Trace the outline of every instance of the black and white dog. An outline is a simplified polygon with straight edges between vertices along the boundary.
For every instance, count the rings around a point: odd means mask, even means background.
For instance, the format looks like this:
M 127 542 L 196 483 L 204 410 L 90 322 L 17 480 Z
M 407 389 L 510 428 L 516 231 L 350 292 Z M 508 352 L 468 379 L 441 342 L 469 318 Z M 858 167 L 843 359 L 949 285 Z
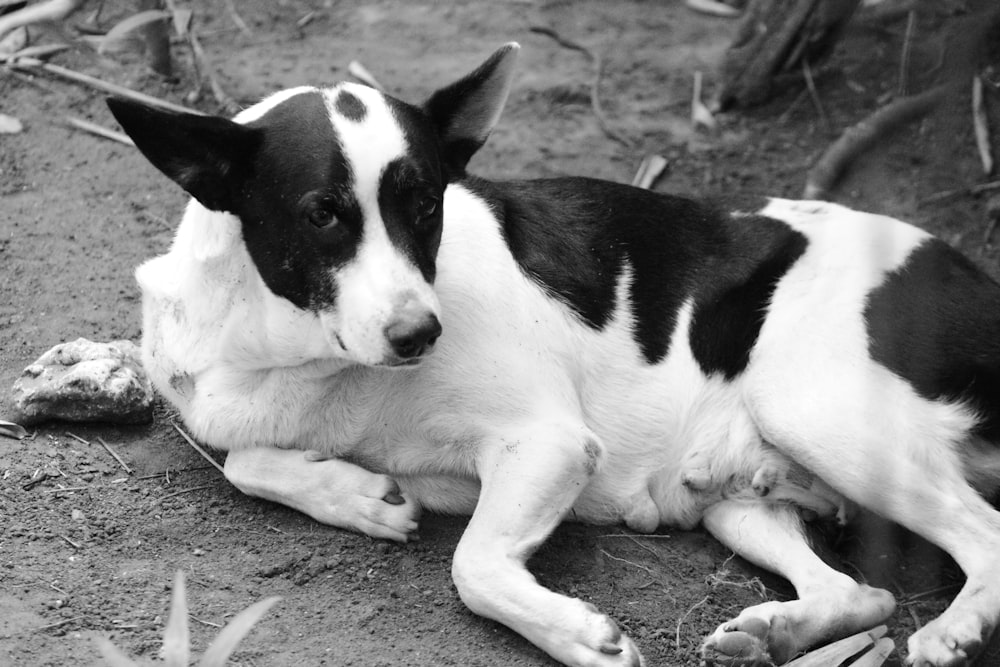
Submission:
M 642 665 L 637 646 L 593 606 L 546 590 L 526 571 L 525 561 L 567 515 L 593 523 L 623 522 L 637 531 L 701 524 L 733 551 L 790 579 L 800 599 L 760 604 L 722 625 L 705 643 L 706 656 L 725 661 L 729 649 L 760 648 L 755 659 L 782 662 L 811 646 L 873 626 L 893 612 L 893 596 L 827 567 L 807 543 L 801 515 L 848 517 L 855 503 L 897 521 L 950 552 L 969 578 L 951 607 L 909 639 L 909 662 L 938 667 L 963 664 L 980 649 L 1000 617 L 1000 515 L 985 499 L 1000 488 L 1000 287 L 950 247 L 908 224 L 822 202 L 770 200 L 741 211 L 583 178 L 494 183 L 466 175 L 466 164 L 494 128 L 509 91 L 518 46 L 503 46 L 477 70 L 415 107 L 361 85 L 280 91 L 230 120 L 174 114 L 112 99 L 113 113 L 149 160 L 193 196 L 170 251 L 137 269 L 144 296 L 144 361 L 154 381 L 198 438 L 228 452 L 226 475 L 240 490 L 294 507 L 325 523 L 404 542 L 416 529 L 419 509 L 472 515 L 452 562 L 457 591 L 472 610 L 509 626 L 565 664 L 595 666 Z

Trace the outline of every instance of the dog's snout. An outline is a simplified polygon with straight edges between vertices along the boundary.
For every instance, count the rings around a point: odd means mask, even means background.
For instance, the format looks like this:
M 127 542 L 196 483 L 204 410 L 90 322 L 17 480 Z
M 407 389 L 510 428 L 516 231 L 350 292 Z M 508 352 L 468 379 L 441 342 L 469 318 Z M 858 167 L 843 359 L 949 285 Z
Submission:
M 435 342 L 442 332 L 442 328 L 438 319 L 433 313 L 428 312 L 418 317 L 402 319 L 396 321 L 388 325 L 385 330 L 386 337 L 395 354 L 402 359 L 414 359 L 425 353 Z

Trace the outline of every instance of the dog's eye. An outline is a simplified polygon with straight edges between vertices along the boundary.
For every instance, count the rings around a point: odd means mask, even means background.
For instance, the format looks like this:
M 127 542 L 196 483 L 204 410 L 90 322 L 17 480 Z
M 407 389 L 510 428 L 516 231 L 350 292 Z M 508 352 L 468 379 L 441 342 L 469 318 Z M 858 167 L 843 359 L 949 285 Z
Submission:
M 428 223 L 438 210 L 438 200 L 428 197 L 420 200 L 416 208 L 417 220 L 418 223 Z
M 337 223 L 337 219 L 333 212 L 329 209 L 324 207 L 318 207 L 311 210 L 308 216 L 309 222 L 314 226 L 321 229 L 330 227 Z

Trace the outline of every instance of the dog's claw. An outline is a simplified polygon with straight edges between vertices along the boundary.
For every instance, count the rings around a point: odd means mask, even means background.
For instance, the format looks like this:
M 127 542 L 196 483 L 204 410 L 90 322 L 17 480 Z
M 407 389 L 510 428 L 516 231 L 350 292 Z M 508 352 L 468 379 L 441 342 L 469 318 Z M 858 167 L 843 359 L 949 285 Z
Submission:
M 393 492 L 391 491 L 385 495 L 382 499 L 386 503 L 394 505 L 402 505 L 405 501 L 399 492 Z
M 609 642 L 604 642 L 600 647 L 600 652 L 609 655 L 617 655 L 622 653 L 623 649 L 619 646 L 616 645 Z

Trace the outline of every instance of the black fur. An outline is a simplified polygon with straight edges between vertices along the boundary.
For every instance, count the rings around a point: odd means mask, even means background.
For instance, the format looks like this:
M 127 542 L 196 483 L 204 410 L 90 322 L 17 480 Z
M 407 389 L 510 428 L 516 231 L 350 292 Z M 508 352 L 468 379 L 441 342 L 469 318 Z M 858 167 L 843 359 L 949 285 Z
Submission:
M 900 268 L 888 275 L 884 283 L 869 295 L 865 313 L 871 358 L 909 382 L 920 395 L 929 399 L 961 400 L 977 410 L 981 418 L 976 434 L 1000 444 L 1000 286 L 965 257 L 942 241 L 930 239 L 917 248 Z
M 346 90 L 341 90 L 339 93 L 335 103 L 335 107 L 338 112 L 346 118 L 354 122 L 362 122 L 365 118 L 367 114 L 367 107 L 358 97 Z
M 778 221 L 758 216 L 732 217 L 710 205 L 607 182 L 580 178 L 494 183 L 469 178 L 467 184 L 488 202 L 500 221 L 506 241 L 523 272 L 569 306 L 584 323 L 598 330 L 606 326 L 615 308 L 615 287 L 627 261 L 634 275 L 630 295 L 635 325 L 634 338 L 648 364 L 656 363 L 666 357 L 681 306 L 690 298 L 695 304 L 691 343 L 697 360 L 706 373 L 721 373 L 730 378 L 743 370 L 762 323 L 775 284 L 807 247 L 805 237 Z
M 156 109 L 133 101 L 120 98 L 108 98 L 107 103 L 112 113 L 140 150 L 156 168 L 177 183 L 209 210 L 233 212 L 240 193 L 235 185 L 248 175 L 254 155 L 259 147 L 262 137 L 260 132 L 218 117 L 184 114 Z
M 722 373 L 726 379 L 732 379 L 745 369 L 765 318 L 771 297 L 778 282 L 804 253 L 808 244 L 805 236 L 779 221 L 759 215 L 726 218 L 729 235 L 728 247 L 711 259 L 703 275 L 710 279 L 701 281 L 695 303 L 690 333 L 690 344 L 696 359 L 705 374 Z
M 237 213 L 241 219 L 245 243 L 264 281 L 272 292 L 287 299 L 300 308 L 316 311 L 331 307 L 336 297 L 329 276 L 333 269 L 346 263 L 354 256 L 362 235 L 363 216 L 353 193 L 353 178 L 330 120 L 324 97 L 318 92 L 305 92 L 284 101 L 247 126 L 261 130 L 264 139 L 254 159 L 252 175 L 245 183 Z M 310 223 L 310 214 L 320 209 L 328 211 L 335 219 L 330 226 L 321 229 Z
M 483 132 L 468 134 L 468 127 L 481 124 L 468 122 L 471 118 L 475 118 L 484 111 L 480 103 L 496 94 L 494 87 L 502 83 L 493 75 L 516 46 L 508 45 L 496 51 L 486 61 L 470 74 L 448 86 L 437 91 L 424 103 L 423 108 L 441 142 L 444 165 L 453 179 L 464 175 L 466 165 L 473 155 L 485 143 L 491 128 L 483 128 Z
M 442 232 L 442 183 L 440 179 L 429 178 L 427 172 L 416 167 L 414 158 L 406 157 L 389 163 L 383 173 L 379 188 L 378 199 L 380 211 L 390 240 L 421 272 L 425 280 L 433 284 L 436 273 L 435 260 Z M 434 202 L 434 212 L 430 215 L 422 218 L 420 210 L 424 202 Z

